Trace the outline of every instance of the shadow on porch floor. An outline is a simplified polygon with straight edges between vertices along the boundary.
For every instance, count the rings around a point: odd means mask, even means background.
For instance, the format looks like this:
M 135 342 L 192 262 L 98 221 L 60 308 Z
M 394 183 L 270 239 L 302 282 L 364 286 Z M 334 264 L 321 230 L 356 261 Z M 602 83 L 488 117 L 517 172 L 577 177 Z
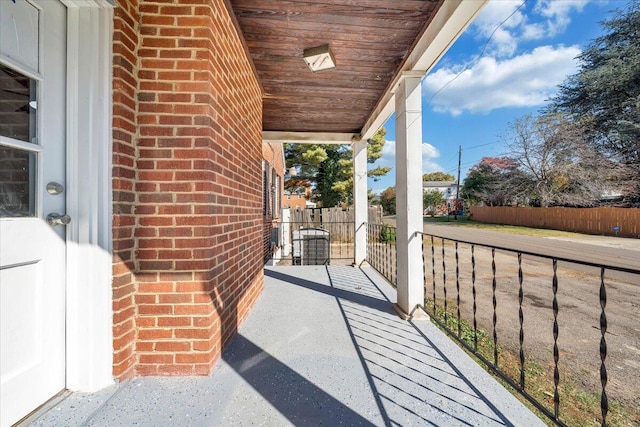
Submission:
M 545 425 L 427 320 L 403 321 L 394 314 L 391 306 L 396 292 L 370 268 L 345 266 L 265 267 L 265 289 L 251 314 L 223 354 L 222 359 L 210 377 L 145 377 L 132 380 L 93 394 L 72 393 L 29 425 L 102 426 L 126 425 L 227 426 L 254 425 L 280 426 L 285 425 L 349 425 L 533 426 Z

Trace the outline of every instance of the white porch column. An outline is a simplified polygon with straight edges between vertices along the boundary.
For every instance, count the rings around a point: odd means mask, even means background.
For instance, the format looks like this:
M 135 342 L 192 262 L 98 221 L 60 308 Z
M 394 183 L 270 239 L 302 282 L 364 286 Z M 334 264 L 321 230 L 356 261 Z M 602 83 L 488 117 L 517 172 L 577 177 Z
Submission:
M 366 259 L 367 253 L 367 231 L 365 223 L 368 222 L 367 174 L 367 140 L 359 140 L 352 143 L 354 170 L 353 199 L 354 209 L 355 237 L 354 241 L 355 247 L 354 253 L 355 257 L 355 264 L 358 265 Z
M 416 306 L 424 304 L 422 246 L 422 238 L 414 234 L 423 229 L 422 172 L 422 121 L 421 98 L 421 76 L 411 73 L 402 78 L 395 93 L 396 131 L 396 161 L 395 165 L 396 181 L 397 253 L 397 303 L 395 308 L 405 315 L 410 314 Z

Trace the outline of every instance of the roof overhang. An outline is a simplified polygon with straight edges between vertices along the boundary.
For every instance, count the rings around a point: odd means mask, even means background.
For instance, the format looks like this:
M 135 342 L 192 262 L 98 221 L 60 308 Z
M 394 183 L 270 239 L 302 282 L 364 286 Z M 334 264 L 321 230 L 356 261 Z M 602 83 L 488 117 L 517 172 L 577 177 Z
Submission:
M 418 75 L 423 76 L 431 70 L 462 33 L 471 23 L 475 17 L 489 0 L 475 1 L 452 0 L 446 2 L 441 6 L 433 20 L 419 39 L 389 86 L 381 96 L 378 103 L 361 130 L 361 137 L 368 140 L 380 129 L 393 113 L 395 108 L 394 99 L 395 91 L 404 77 Z
M 244 0 L 225 0 L 233 12 L 263 92 L 263 141 L 334 144 L 343 144 L 372 137 L 395 111 L 394 92 L 405 77 L 422 77 L 429 72 L 472 21 L 489 0 L 378 0 L 373 7 L 340 0 L 308 0 L 304 2 Z M 305 48 L 329 44 L 336 63 L 336 68 L 312 73 L 303 59 Z

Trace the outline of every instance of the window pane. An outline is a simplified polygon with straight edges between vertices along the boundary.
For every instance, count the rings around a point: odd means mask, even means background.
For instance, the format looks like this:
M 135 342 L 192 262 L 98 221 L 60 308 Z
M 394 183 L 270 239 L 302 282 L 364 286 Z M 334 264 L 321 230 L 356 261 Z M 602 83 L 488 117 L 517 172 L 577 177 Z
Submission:
M 14 148 L 0 146 L 0 217 L 18 217 L 35 216 L 35 170 L 36 153 Z
M 32 142 L 36 134 L 36 82 L 33 80 L 3 65 L 0 65 L 0 135 L 27 142 Z

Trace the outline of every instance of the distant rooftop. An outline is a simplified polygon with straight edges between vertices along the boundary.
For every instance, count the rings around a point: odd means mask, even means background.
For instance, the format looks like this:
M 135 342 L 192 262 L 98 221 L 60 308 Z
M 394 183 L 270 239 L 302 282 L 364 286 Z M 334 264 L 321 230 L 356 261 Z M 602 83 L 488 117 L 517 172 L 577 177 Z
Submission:
M 423 181 L 423 187 L 448 187 L 456 184 L 456 181 Z

